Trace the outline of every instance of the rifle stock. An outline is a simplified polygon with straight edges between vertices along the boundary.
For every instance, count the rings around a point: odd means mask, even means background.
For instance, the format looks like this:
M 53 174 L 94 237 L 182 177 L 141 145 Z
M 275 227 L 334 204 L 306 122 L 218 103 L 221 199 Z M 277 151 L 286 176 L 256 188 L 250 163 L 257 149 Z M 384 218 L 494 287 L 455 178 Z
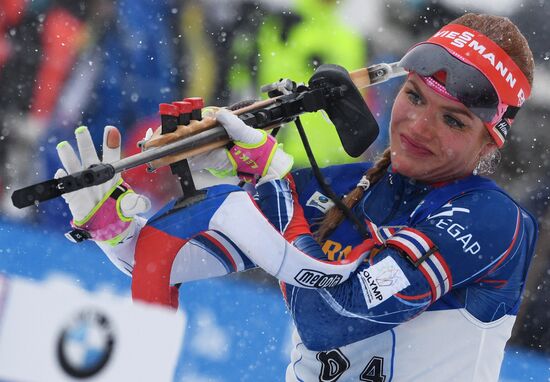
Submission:
M 206 116 L 200 121 L 192 120 L 189 125 L 182 126 L 178 126 L 176 131 L 165 134 L 161 134 L 161 126 L 157 128 L 150 139 L 140 144 L 144 150 L 149 150 L 156 147 L 161 147 L 174 142 L 180 141 L 213 128 L 218 125 L 215 118 Z M 199 154 L 207 152 L 217 148 L 221 148 L 230 142 L 228 135 L 215 141 L 206 143 L 200 147 L 196 147 L 163 157 L 148 162 L 149 169 L 153 170 Z M 238 116 L 243 114 L 275 103 L 278 97 L 261 100 L 245 107 L 232 111 L 232 113 Z M 267 130 L 275 127 L 278 125 L 273 125 L 263 128 Z

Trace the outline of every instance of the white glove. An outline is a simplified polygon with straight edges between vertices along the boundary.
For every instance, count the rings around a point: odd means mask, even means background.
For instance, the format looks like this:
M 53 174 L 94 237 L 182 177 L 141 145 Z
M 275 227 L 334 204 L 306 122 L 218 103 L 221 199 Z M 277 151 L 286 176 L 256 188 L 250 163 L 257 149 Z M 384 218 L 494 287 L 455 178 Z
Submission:
M 266 132 L 249 126 L 231 112 L 225 109 L 220 109 L 214 116 L 224 128 L 235 145 L 230 152 L 226 149 L 218 149 L 190 158 L 189 163 L 192 171 L 206 169 L 216 176 L 221 177 L 236 175 L 246 181 L 250 181 L 252 176 L 259 177 L 258 185 L 270 180 L 283 178 L 291 170 L 293 163 L 293 158 L 282 150 L 279 144 L 271 153 L 271 148 L 264 146 L 276 144 L 273 138 L 268 139 Z M 251 167 L 251 158 L 253 163 Z
M 151 202 L 147 197 L 135 193 L 123 181 L 119 173 L 112 179 L 103 184 L 68 193 L 63 195 L 73 216 L 72 226 L 87 237 L 99 242 L 107 242 L 112 245 L 116 245 L 124 239 L 131 230 L 134 218 L 137 214 L 146 212 L 151 208 Z M 56 171 L 55 178 L 59 178 L 85 169 L 94 164 L 101 163 L 99 159 L 87 127 L 81 126 L 75 130 L 76 139 L 80 156 L 80 160 L 71 145 L 66 141 L 60 142 L 57 146 L 57 151 L 64 168 Z M 106 126 L 104 131 L 103 148 L 103 163 L 111 163 L 120 159 L 120 143 L 121 139 L 120 132 L 113 126 Z M 70 239 L 74 241 L 81 241 L 72 234 Z

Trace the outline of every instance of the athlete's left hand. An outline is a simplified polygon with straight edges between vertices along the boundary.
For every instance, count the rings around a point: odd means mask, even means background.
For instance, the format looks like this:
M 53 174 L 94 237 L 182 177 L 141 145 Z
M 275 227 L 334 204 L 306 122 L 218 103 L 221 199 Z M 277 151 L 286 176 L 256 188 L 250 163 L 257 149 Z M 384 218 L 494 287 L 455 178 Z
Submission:
M 71 232 L 68 237 L 74 241 L 79 241 L 85 237 L 100 242 L 108 242 L 113 245 L 121 241 L 129 231 L 135 215 L 148 211 L 151 205 L 147 197 L 133 192 L 128 184 L 124 183 L 119 173 L 106 183 L 62 195 L 68 205 L 73 217 L 71 224 L 77 231 Z M 80 159 L 70 144 L 64 141 L 57 145 L 58 154 L 64 168 L 56 171 L 55 178 L 59 178 L 83 170 L 100 161 L 89 132 L 84 125 L 75 130 L 76 138 Z M 120 144 L 121 138 L 120 133 L 114 126 L 106 126 L 104 131 L 103 152 L 103 163 L 111 163 L 120 159 L 121 148 Z

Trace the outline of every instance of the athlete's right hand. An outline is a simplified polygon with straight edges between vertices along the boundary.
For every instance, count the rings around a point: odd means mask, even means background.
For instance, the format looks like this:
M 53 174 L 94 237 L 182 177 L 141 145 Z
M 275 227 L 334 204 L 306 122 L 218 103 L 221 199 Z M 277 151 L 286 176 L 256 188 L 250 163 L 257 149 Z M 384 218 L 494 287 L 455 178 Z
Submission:
M 102 184 L 62 195 L 68 205 L 73 217 L 71 224 L 74 230 L 66 235 L 71 241 L 81 241 L 87 239 L 107 243 L 114 246 L 123 240 L 133 228 L 133 220 L 136 215 L 148 211 L 151 205 L 147 197 L 134 193 L 128 184 L 124 183 L 119 173 L 112 179 Z M 75 130 L 76 138 L 80 159 L 71 145 L 66 141 L 60 142 L 57 146 L 57 151 L 64 169 L 57 170 L 55 178 L 62 177 L 85 169 L 94 164 L 101 163 L 87 127 L 81 126 Z M 104 131 L 103 148 L 103 163 L 111 163 L 120 159 L 120 149 L 121 135 L 117 128 L 113 126 L 106 126 Z
M 259 185 L 270 180 L 283 178 L 292 169 L 293 157 L 283 151 L 282 147 L 278 146 L 275 138 L 269 135 L 264 131 L 247 126 L 241 119 L 226 109 L 218 109 L 216 113 L 212 115 L 225 130 L 234 144 L 231 149 L 217 149 L 207 153 L 198 155 L 189 160 L 191 170 L 206 169 L 216 176 L 221 177 L 236 175 L 242 180 L 250 183 Z

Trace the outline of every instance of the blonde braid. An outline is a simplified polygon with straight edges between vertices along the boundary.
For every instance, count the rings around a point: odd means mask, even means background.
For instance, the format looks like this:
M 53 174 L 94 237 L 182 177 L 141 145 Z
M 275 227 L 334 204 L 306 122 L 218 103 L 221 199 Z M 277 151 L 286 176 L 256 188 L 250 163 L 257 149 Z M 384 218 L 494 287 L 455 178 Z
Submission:
M 315 239 L 320 243 L 322 243 L 328 234 L 340 224 L 344 219 L 344 215 L 342 211 L 334 205 L 327 213 L 321 222 L 318 228 L 314 234 Z M 391 149 L 388 147 L 369 170 L 367 170 L 364 176 L 368 181 L 372 185 L 382 178 L 391 162 Z M 358 186 L 345 196 L 342 201 L 348 208 L 352 209 L 359 200 L 364 196 L 365 188 Z

